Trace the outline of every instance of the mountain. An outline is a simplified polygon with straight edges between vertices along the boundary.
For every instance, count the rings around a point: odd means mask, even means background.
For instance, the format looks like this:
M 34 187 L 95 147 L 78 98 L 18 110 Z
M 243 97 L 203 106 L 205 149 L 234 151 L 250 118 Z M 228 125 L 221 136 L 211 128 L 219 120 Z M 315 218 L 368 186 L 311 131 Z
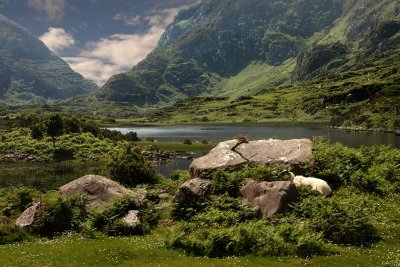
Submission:
M 131 103 L 138 106 L 145 107 L 174 102 L 179 99 L 201 95 L 214 95 L 231 97 L 245 95 L 253 95 L 267 89 L 274 89 L 280 86 L 326 77 L 344 66 L 348 69 L 357 70 L 372 62 L 367 62 L 376 49 L 394 51 L 399 48 L 398 29 L 400 8 L 397 0 L 273 0 L 269 1 L 257 0 L 203 0 L 188 9 L 181 11 L 163 35 L 156 49 L 144 60 L 127 73 L 113 76 L 97 93 L 99 99 Z M 380 44 L 384 39 L 386 48 Z
M 39 40 L 22 27 L 4 16 L 0 15 L 0 99 L 6 103 L 11 104 L 42 103 L 47 100 L 53 100 L 64 99 L 94 91 L 97 87 L 94 83 L 84 79 L 81 75 L 73 71 L 68 64 L 54 54 Z

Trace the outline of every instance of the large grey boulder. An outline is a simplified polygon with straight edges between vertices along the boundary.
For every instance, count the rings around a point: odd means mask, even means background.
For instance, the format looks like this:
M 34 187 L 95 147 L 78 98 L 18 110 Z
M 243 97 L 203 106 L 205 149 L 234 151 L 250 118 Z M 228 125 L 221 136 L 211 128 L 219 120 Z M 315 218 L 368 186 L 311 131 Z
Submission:
M 308 139 L 297 139 L 287 140 L 270 139 L 263 140 L 244 142 L 237 140 L 231 140 L 220 143 L 206 155 L 193 161 L 189 168 L 191 177 L 204 177 L 216 170 L 220 169 L 228 171 L 234 171 L 243 168 L 244 166 L 273 165 L 284 165 L 295 170 L 301 165 L 305 163 L 308 158 L 312 156 L 312 141 Z
M 285 212 L 289 206 L 289 204 L 295 201 L 299 198 L 299 194 L 295 186 L 292 182 L 288 181 L 264 182 L 258 182 L 251 179 L 246 179 L 244 186 L 240 190 L 242 197 L 242 204 L 249 206 L 259 206 L 259 217 L 266 219 L 273 217 L 275 214 Z
M 36 216 L 41 213 L 43 212 L 44 207 L 44 203 L 42 202 L 37 202 L 30 207 L 25 210 L 16 221 L 16 225 L 22 227 L 30 226 L 35 220 Z
M 247 164 L 247 160 L 242 157 L 237 153 L 233 150 L 240 144 L 238 140 L 228 140 L 230 141 L 221 142 L 206 155 L 200 158 L 195 159 L 191 164 L 189 168 L 191 178 L 192 177 L 199 177 L 204 176 L 211 173 L 216 170 L 221 169 L 229 171 L 232 171 L 244 166 Z
M 86 175 L 67 184 L 60 187 L 59 192 L 63 195 L 72 196 L 76 195 L 80 195 L 84 197 L 88 200 L 88 207 L 97 207 L 110 202 L 114 198 L 124 195 L 133 193 L 132 191 L 112 180 L 102 176 L 92 175 Z
M 212 183 L 208 180 L 198 178 L 194 178 L 194 179 L 189 180 L 182 184 L 179 188 L 175 196 L 174 201 L 176 203 L 188 203 L 194 199 L 208 199 L 211 195 L 213 191 Z

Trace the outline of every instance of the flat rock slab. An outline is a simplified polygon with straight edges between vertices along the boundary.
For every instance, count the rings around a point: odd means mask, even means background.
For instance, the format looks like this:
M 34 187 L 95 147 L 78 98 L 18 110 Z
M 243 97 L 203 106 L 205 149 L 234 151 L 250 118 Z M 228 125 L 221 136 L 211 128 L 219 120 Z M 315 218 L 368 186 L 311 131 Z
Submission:
M 242 168 L 246 166 L 273 165 L 284 165 L 295 169 L 300 165 L 305 163 L 312 154 L 312 141 L 308 139 L 301 139 L 283 140 L 273 139 L 253 141 L 246 143 L 242 143 L 236 139 L 220 143 L 205 156 L 194 160 L 189 168 L 191 177 L 204 177 L 216 170 L 220 169 L 228 171 L 234 171 Z
M 240 190 L 242 197 L 242 204 L 250 206 L 259 206 L 259 217 L 266 219 L 273 217 L 276 214 L 285 212 L 289 206 L 289 204 L 295 201 L 299 198 L 299 194 L 295 186 L 292 182 L 288 181 L 264 182 L 258 182 L 251 179 L 246 179 L 244 186 Z
M 80 195 L 87 198 L 89 207 L 97 207 L 105 204 L 110 202 L 113 198 L 128 194 L 132 194 L 132 191 L 112 180 L 102 176 L 92 175 L 86 175 L 67 184 L 60 187 L 59 192 L 63 195 L 72 196 L 76 195 Z

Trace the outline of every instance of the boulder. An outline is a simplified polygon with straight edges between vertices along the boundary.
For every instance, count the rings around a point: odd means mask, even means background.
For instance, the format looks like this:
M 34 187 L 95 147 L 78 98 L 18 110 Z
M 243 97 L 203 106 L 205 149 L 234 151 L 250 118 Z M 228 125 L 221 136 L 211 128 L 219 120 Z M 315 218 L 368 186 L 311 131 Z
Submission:
M 222 170 L 232 171 L 244 166 L 248 163 L 248 162 L 233 150 L 241 143 L 237 140 L 228 140 L 230 141 L 221 142 L 206 155 L 200 158 L 194 160 L 191 164 L 189 168 L 191 178 L 192 177 L 201 177 L 206 175 L 218 169 L 224 169 Z
M 88 200 L 88 207 L 97 207 L 110 202 L 113 198 L 128 194 L 132 194 L 132 191 L 126 188 L 114 181 L 102 176 L 92 175 L 86 175 L 67 184 L 60 187 L 59 192 L 63 195 L 71 196 L 76 195 L 80 195 L 84 197 Z
M 242 197 L 242 204 L 250 206 L 259 206 L 259 217 L 266 219 L 270 218 L 276 214 L 284 212 L 288 208 L 289 204 L 295 201 L 299 198 L 299 194 L 295 186 L 292 182 L 288 181 L 265 182 L 258 182 L 251 179 L 246 179 L 244 186 L 240 190 Z
M 130 210 L 125 216 L 122 220 L 124 223 L 130 226 L 134 226 L 139 224 L 141 223 L 139 217 L 138 218 L 139 212 L 138 210 Z
M 312 141 L 308 139 L 297 139 L 287 140 L 269 139 L 267 140 L 262 140 L 245 142 L 241 142 L 237 140 L 231 140 L 220 143 L 206 155 L 193 161 L 189 168 L 191 177 L 204 177 L 218 169 L 229 171 L 235 171 L 245 166 L 272 165 L 285 165 L 295 170 L 301 165 L 305 163 L 308 158 L 312 156 Z
M 194 179 L 189 180 L 184 183 L 180 186 L 176 195 L 175 194 L 174 202 L 177 203 L 189 203 L 194 199 L 207 199 L 211 196 L 213 189 L 211 182 L 208 180 L 198 178 L 194 178 Z
M 16 221 L 16 225 L 22 227 L 30 226 L 35 220 L 35 217 L 42 212 L 43 212 L 44 207 L 44 203 L 42 202 L 37 202 L 30 207 L 25 210 Z

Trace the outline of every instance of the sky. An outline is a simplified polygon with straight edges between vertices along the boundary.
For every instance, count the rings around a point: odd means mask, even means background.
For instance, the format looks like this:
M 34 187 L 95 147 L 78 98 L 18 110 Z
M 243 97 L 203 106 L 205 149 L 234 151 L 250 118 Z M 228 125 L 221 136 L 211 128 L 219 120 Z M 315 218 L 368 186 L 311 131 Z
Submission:
M 165 28 L 172 22 L 175 15 L 181 10 L 198 1 L 196 0 L 0 0 L 0 13 L 15 21 L 26 28 L 48 46 L 51 51 L 62 58 L 76 71 L 101 86 L 114 74 L 128 71 L 154 49 Z

